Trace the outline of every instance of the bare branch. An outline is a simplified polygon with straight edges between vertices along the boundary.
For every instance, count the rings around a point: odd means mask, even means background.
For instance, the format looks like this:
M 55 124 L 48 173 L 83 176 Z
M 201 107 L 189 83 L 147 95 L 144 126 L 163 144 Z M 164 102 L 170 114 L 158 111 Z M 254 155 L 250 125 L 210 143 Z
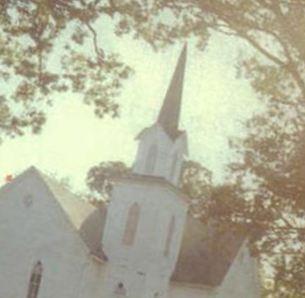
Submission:
M 98 38 L 97 33 L 94 28 L 93 28 L 89 22 L 86 22 L 86 25 L 90 32 L 92 33 L 93 37 L 93 43 L 95 52 L 97 56 L 98 61 L 100 62 L 104 59 L 105 55 L 103 50 L 98 46 Z

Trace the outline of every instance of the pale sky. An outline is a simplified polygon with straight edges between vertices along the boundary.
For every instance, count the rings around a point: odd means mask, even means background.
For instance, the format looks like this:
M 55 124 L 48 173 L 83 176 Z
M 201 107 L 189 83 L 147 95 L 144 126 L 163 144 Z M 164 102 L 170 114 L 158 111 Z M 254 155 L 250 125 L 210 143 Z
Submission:
M 156 53 L 147 45 L 142 42 L 128 38 L 116 38 L 109 32 L 104 32 L 102 42 L 107 44 L 106 49 L 113 50 L 119 53 L 124 61 L 134 69 L 135 74 L 124 86 L 122 94 L 118 100 L 121 105 L 121 119 L 99 119 L 94 116 L 93 109 L 83 104 L 78 96 L 67 94 L 61 98 L 48 115 L 48 121 L 40 135 L 30 135 L 12 140 L 6 140 L 0 147 L 0 184 L 2 184 L 5 176 L 9 174 L 16 175 L 30 166 L 33 165 L 46 172 L 56 173 L 60 177 L 69 177 L 74 188 L 80 190 L 84 188 L 84 180 L 88 169 L 102 161 L 120 160 L 132 164 L 137 146 L 134 138 L 138 132 L 155 121 L 183 44 L 177 45 Z M 188 52 L 181 121 L 181 128 L 186 129 L 188 133 L 190 158 L 199 161 L 213 172 L 214 180 L 220 182 L 225 174 L 225 165 L 233 158 L 228 146 L 228 138 L 242 134 L 242 123 L 260 108 L 258 102 L 247 81 L 236 77 L 235 63 L 242 45 L 229 38 L 214 36 L 204 52 L 198 51 L 190 42 Z

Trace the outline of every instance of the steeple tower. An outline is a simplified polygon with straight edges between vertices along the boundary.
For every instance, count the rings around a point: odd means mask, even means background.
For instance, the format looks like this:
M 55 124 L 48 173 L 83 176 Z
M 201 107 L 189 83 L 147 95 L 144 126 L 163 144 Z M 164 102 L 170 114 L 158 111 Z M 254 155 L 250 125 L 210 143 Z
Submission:
M 186 132 L 179 130 L 179 120 L 181 107 L 183 83 L 186 59 L 186 45 L 182 51 L 165 97 L 164 102 L 156 122 L 151 126 L 142 130 L 138 137 L 139 145 L 132 175 L 114 178 L 110 203 L 107 209 L 107 216 L 102 243 L 110 264 L 107 268 L 105 287 L 105 297 L 114 298 L 117 294 L 134 298 L 150 298 L 155 297 L 168 298 L 168 289 L 170 278 L 174 270 L 178 256 L 188 209 L 188 204 L 186 198 L 178 189 L 181 170 L 183 159 L 187 152 Z
M 183 49 L 181 53 L 169 86 L 161 109 L 158 118 L 157 122 L 162 126 L 165 131 L 171 138 L 175 138 L 179 133 L 178 129 L 181 109 L 181 105 L 183 92 L 183 87 L 185 70 L 187 54 L 187 44 L 185 44 Z
M 178 185 L 183 158 L 187 153 L 187 146 L 186 133 L 179 130 L 179 123 L 183 91 L 184 76 L 186 67 L 187 49 L 187 45 L 185 45 L 181 53 L 163 102 L 162 106 L 155 124 L 150 127 L 143 130 L 138 137 L 140 141 L 137 156 L 133 168 L 133 172 L 137 174 L 162 177 L 174 184 Z

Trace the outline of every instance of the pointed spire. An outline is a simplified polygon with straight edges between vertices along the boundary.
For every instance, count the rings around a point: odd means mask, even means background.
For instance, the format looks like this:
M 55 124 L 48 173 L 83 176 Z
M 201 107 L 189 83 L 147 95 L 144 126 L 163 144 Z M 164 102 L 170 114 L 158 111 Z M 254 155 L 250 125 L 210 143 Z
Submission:
M 183 85 L 187 53 L 187 44 L 185 44 L 181 53 L 175 70 L 170 84 L 168 89 L 161 109 L 158 118 L 157 123 L 159 123 L 169 135 L 170 137 L 175 138 L 179 132 L 178 128 L 181 108 L 181 104 L 183 91 Z

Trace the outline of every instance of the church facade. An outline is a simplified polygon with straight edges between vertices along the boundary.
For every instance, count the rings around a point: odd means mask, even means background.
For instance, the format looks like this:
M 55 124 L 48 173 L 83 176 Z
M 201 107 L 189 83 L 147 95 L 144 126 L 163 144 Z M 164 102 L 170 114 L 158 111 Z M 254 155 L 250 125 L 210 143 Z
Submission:
M 179 130 L 179 123 L 187 50 L 185 46 L 180 56 L 157 120 L 153 125 L 141 131 L 137 138 L 139 142 L 138 150 L 131 174 L 125 177 L 113 178 L 110 204 L 96 207 L 77 197 L 51 178 L 32 167 L 0 189 L 0 297 L 13 298 L 55 298 L 113 298 L 117 297 L 146 298 L 260 298 L 260 290 L 256 259 L 250 256 L 244 237 L 240 237 L 229 232 L 218 239 L 211 229 L 188 213 L 188 198 L 179 190 L 178 185 L 183 159 L 188 154 L 187 137 L 186 132 Z

